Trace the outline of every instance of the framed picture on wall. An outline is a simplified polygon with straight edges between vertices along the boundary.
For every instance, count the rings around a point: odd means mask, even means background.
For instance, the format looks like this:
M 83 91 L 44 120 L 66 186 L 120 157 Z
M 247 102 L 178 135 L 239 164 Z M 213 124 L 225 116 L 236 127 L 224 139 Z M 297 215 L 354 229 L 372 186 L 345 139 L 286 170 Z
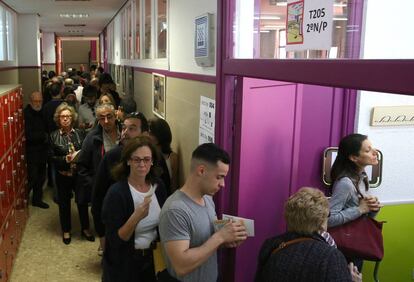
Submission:
M 166 118 L 166 89 L 165 76 L 160 74 L 154 73 L 152 75 L 152 97 L 153 113 L 157 116 L 164 119 Z

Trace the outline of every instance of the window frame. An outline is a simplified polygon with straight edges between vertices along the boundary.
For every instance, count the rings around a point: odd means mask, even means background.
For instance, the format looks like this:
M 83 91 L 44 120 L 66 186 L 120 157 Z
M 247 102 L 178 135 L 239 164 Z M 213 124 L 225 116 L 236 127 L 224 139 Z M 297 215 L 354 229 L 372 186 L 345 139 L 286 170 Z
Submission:
M 2 51 L 0 62 L 0 66 L 11 66 L 16 65 L 17 57 L 17 53 L 16 49 L 17 47 L 16 42 L 17 30 L 16 32 L 17 22 L 17 16 L 15 12 L 10 9 L 1 2 L 0 3 L 0 16 L 2 19 L 0 28 L 2 32 L 0 40 L 1 40 L 3 46 Z

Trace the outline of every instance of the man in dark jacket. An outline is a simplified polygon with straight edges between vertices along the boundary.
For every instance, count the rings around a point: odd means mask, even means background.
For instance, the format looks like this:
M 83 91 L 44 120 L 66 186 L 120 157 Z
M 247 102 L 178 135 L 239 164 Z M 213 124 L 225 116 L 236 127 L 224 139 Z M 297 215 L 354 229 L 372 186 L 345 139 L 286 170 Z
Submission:
M 26 155 L 28 174 L 29 191 L 33 190 L 32 205 L 38 207 L 45 209 L 49 208 L 49 205 L 42 201 L 43 191 L 43 185 L 45 181 L 48 145 L 48 137 L 45 124 L 43 118 L 42 103 L 43 101 L 41 92 L 33 92 L 30 97 L 30 104 L 28 104 L 24 110 L 26 144 Z
M 120 161 L 122 148 L 128 141 L 148 131 L 148 123 L 143 113 L 134 112 L 126 115 L 122 127 L 121 140 L 119 146 L 116 147 L 108 152 L 103 158 L 97 170 L 92 192 L 92 206 L 91 210 L 93 217 L 96 232 L 100 239 L 100 246 L 97 254 L 102 255 L 104 243 L 105 229 L 101 216 L 102 206 L 105 196 L 110 186 L 116 182 L 111 175 L 111 170 L 116 163 Z
M 105 153 L 116 147 L 120 138 L 120 130 L 119 125 L 116 120 L 115 109 L 112 104 L 102 104 L 97 107 L 96 112 L 96 116 L 99 124 L 93 128 L 88 134 L 84 140 L 77 164 L 78 174 L 78 186 L 80 191 L 79 196 L 79 201 L 82 203 L 89 203 L 91 200 L 91 194 L 96 172 L 101 161 Z
M 60 81 L 54 81 L 49 87 L 49 91 L 52 97 L 52 99 L 44 105 L 43 113 L 47 128 L 47 131 L 49 134 L 57 129 L 58 129 L 53 117 L 57 108 L 63 101 L 61 97 L 62 91 L 63 91 L 62 84 Z

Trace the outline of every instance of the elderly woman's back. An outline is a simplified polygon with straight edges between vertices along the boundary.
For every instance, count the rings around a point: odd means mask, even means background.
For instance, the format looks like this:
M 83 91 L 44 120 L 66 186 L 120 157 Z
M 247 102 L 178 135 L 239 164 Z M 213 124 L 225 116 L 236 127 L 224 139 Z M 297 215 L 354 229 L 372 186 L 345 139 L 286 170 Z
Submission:
M 298 282 L 303 281 L 309 282 L 314 281 L 352 281 L 351 275 L 348 268 L 346 260 L 342 253 L 334 247 L 330 246 L 320 234 L 326 230 L 327 220 L 329 210 L 327 200 L 319 190 L 310 188 L 303 188 L 289 198 L 285 205 L 285 216 L 288 227 L 288 232 L 278 236 L 266 240 L 261 249 L 258 260 L 258 266 L 255 279 L 256 282 L 279 281 L 287 282 L 292 281 Z
M 292 232 L 288 232 L 282 235 L 266 240 L 261 249 L 259 256 L 259 264 L 255 280 L 256 282 L 273 281 L 281 281 L 286 282 L 293 281 L 297 282 L 302 281 L 310 282 L 311 281 L 352 281 L 345 258 L 340 251 L 333 247 L 329 246 L 321 236 L 316 234 L 311 236 L 306 236 L 313 239 L 293 244 L 273 254 L 271 252 L 283 242 L 287 242 L 294 239 L 303 238 L 303 235 Z

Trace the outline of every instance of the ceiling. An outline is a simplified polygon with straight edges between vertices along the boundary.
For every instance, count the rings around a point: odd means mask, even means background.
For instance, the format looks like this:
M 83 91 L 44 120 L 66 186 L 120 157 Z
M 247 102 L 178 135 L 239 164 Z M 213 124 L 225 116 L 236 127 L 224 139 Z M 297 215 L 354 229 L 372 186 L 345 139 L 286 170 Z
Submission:
M 116 13 L 123 5 L 128 0 L 89 0 L 91 1 L 55 0 L 4 0 L 2 1 L 12 8 L 20 14 L 38 14 L 40 17 L 40 29 L 44 32 L 54 32 L 59 36 L 68 36 L 72 37 L 81 36 L 98 36 Z M 67 13 L 70 14 L 88 14 L 88 18 L 62 18 L 58 15 Z M 86 24 L 82 26 L 65 27 L 65 25 L 80 25 Z

